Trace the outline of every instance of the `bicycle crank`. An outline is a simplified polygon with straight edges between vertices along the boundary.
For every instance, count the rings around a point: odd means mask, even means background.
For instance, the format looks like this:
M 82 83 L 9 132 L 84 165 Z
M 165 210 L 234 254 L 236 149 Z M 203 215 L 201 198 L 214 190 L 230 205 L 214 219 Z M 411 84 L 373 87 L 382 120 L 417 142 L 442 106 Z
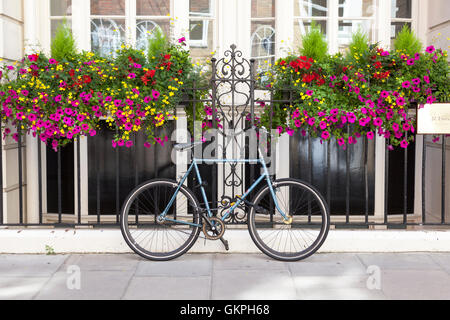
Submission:
M 220 219 L 216 217 L 209 217 L 208 220 L 203 223 L 202 230 L 206 238 L 210 240 L 217 240 L 221 239 L 225 231 L 225 226 L 224 222 Z

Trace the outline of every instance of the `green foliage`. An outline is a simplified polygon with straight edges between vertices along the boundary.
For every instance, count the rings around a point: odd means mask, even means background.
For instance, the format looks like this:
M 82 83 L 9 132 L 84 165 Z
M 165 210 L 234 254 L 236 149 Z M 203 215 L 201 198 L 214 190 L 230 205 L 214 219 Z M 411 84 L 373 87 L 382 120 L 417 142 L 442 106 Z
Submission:
M 325 38 L 318 25 L 312 22 L 310 29 L 302 38 L 302 48 L 299 49 L 301 55 L 309 57 L 314 59 L 318 61 L 322 61 L 326 58 L 328 50 L 328 46 Z
M 57 28 L 55 36 L 52 41 L 51 46 L 51 56 L 58 61 L 67 60 L 77 55 L 77 50 L 75 40 L 72 34 L 72 32 L 65 18 L 62 23 Z
M 410 30 L 409 25 L 405 24 L 400 32 L 397 36 L 394 42 L 394 49 L 405 53 L 409 56 L 413 56 L 416 52 L 422 52 L 423 46 L 421 42 L 414 33 L 414 32 Z
M 48 245 L 45 245 L 45 250 L 47 255 L 54 255 L 55 253 L 54 248 Z
M 363 56 L 369 49 L 369 39 L 366 33 L 359 29 L 358 31 L 352 34 L 352 40 L 350 44 L 349 45 L 349 50 L 347 56 L 347 58 L 359 58 Z
M 152 32 L 150 36 L 148 38 L 148 61 L 151 62 L 151 60 L 155 57 L 159 57 L 161 54 L 166 52 L 169 46 L 169 42 L 165 35 L 163 33 L 159 28 L 155 28 Z

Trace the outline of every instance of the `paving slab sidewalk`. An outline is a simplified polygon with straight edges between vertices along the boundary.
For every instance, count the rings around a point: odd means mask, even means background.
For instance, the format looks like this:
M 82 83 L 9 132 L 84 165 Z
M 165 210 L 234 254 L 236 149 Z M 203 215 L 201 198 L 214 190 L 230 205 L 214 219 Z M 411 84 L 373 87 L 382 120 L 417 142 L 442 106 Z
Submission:
M 154 262 L 145 260 L 134 254 L 79 254 L 57 255 L 0 255 L 0 299 L 184 299 L 193 300 L 216 299 L 234 300 L 247 299 L 333 299 L 377 299 L 450 299 L 450 253 L 335 253 L 331 254 L 316 254 L 304 261 L 288 263 L 273 260 L 262 254 L 188 254 L 169 262 Z

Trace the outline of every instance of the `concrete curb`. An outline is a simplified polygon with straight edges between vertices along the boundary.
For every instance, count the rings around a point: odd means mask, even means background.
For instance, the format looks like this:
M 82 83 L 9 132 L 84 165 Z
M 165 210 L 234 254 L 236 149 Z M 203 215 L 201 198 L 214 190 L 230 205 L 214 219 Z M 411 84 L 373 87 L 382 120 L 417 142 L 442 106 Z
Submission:
M 98 229 L 94 230 L 74 229 L 5 229 L 0 231 L 0 253 L 46 253 L 46 246 L 52 247 L 55 253 L 129 253 L 130 250 L 123 239 L 120 230 L 114 229 Z M 325 243 L 319 252 L 431 252 L 450 252 L 450 230 L 446 231 L 366 230 L 331 230 Z M 230 245 L 230 253 L 259 253 L 258 249 L 253 243 L 247 230 L 228 230 L 225 235 Z M 197 242 L 189 253 L 203 253 L 226 252 L 222 244 L 218 241 L 206 241 L 199 238 Z

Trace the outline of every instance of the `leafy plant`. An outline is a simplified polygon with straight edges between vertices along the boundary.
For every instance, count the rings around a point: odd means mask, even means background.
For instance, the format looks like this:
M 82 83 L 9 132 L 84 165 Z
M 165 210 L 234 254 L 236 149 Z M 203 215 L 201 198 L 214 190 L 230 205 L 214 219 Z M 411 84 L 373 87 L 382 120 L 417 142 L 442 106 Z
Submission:
M 148 38 L 148 60 L 150 63 L 152 59 L 154 59 L 159 56 L 166 51 L 169 46 L 169 42 L 165 35 L 163 33 L 160 28 L 155 28 L 152 32 Z
M 358 29 L 358 31 L 352 34 L 352 40 L 350 44 L 349 45 L 349 50 L 347 56 L 347 58 L 353 58 L 358 59 L 363 56 L 363 54 L 369 50 L 369 39 L 366 33 L 364 32 L 360 29 Z
M 55 36 L 52 41 L 51 46 L 51 56 L 58 61 L 67 60 L 76 55 L 77 51 L 75 40 L 72 34 L 72 32 L 65 18 L 62 23 L 57 28 Z
M 45 245 L 45 250 L 47 255 L 54 255 L 55 253 L 54 248 L 48 245 Z
M 328 49 L 328 45 L 325 38 L 318 25 L 313 21 L 308 32 L 302 37 L 302 48 L 299 49 L 301 55 L 306 56 L 313 59 L 317 61 L 321 61 L 325 59 L 327 55 Z
M 397 36 L 394 42 L 394 49 L 405 53 L 409 56 L 413 56 L 416 52 L 422 52 L 423 46 L 421 42 L 414 33 L 414 32 L 410 30 L 409 25 L 405 24 L 400 32 Z

